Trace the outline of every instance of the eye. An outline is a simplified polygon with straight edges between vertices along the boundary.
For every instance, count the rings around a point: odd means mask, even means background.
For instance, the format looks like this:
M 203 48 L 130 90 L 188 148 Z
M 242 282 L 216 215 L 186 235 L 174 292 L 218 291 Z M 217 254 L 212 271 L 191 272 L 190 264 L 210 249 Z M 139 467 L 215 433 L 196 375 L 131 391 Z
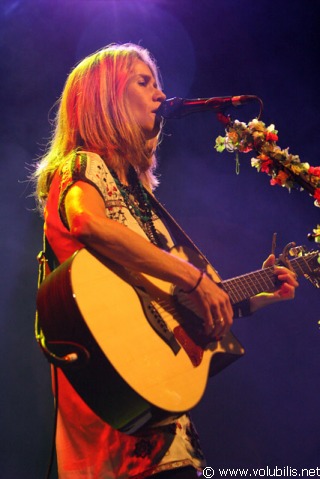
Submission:
M 152 79 L 149 75 L 139 74 L 137 80 L 137 84 L 141 86 L 146 87 L 150 84 L 151 84 Z

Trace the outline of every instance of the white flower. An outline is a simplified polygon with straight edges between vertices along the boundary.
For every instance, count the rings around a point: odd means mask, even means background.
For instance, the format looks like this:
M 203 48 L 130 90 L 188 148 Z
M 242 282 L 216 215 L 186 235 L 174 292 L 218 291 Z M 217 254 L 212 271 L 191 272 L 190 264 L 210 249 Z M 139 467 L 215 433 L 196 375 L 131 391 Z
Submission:
M 237 149 L 236 148 L 231 139 L 227 137 L 225 139 L 225 147 L 228 152 L 233 152 Z
M 256 167 L 260 166 L 260 160 L 256 158 L 251 158 L 251 165 L 252 167 Z
M 235 120 L 234 123 L 235 126 L 240 126 L 245 129 L 246 127 L 247 129 L 247 127 L 246 123 L 242 122 L 238 121 L 240 120 Z

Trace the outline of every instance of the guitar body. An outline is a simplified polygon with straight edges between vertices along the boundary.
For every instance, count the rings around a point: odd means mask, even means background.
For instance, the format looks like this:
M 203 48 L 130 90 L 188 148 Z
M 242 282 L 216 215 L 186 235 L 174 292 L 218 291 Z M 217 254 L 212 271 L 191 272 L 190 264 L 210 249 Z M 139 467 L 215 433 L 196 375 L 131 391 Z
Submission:
M 73 353 L 73 344 L 81 346 L 88 354 L 62 367 L 63 372 L 81 397 L 94 412 L 113 427 L 127 433 L 133 433 L 143 426 L 161 422 L 191 409 L 199 402 L 204 393 L 209 375 L 217 373 L 245 352 L 242 347 L 230 332 L 222 341 L 207 343 L 196 326 L 201 320 L 183 299 L 187 295 L 177 295 L 171 284 L 145 275 L 131 273 L 124 268 L 108 260 L 102 260 L 82 248 L 46 278 L 39 289 L 37 303 L 39 323 L 46 339 L 46 346 L 57 355 Z M 185 252 L 181 250 L 175 253 L 185 257 Z

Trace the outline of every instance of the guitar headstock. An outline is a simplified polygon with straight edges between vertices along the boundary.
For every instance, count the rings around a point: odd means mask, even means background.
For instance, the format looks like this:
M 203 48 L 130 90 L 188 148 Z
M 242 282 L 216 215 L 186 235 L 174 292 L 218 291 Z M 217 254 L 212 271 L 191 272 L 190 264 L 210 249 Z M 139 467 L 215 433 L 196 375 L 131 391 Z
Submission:
M 280 262 L 294 271 L 298 275 L 302 275 L 312 283 L 315 287 L 320 288 L 320 250 L 308 251 L 305 246 L 296 246 L 295 243 L 289 243 L 285 248 L 282 254 L 279 258 Z M 289 259 L 290 256 L 293 259 Z

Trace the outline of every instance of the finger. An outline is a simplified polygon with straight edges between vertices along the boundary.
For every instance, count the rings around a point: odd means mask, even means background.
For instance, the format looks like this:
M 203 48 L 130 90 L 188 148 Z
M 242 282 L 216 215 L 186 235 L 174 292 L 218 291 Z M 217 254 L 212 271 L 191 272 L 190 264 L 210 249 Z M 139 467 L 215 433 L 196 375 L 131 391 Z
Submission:
M 275 256 L 274 254 L 270 254 L 264 262 L 263 264 L 263 268 L 265 268 L 274 266 L 275 262 Z
M 202 316 L 203 322 L 203 326 L 205 334 L 209 335 L 213 332 L 215 325 L 212 313 L 210 307 L 205 307 L 204 313 Z
M 291 285 L 287 283 L 283 283 L 278 291 L 278 294 L 281 299 L 293 299 L 295 295 L 295 288 Z
M 233 311 L 231 307 L 231 315 L 227 307 L 221 307 L 219 315 L 214 317 L 214 331 L 216 335 L 221 336 L 225 335 L 230 329 L 232 325 L 233 321 Z
M 280 281 L 287 282 L 292 285 L 296 287 L 300 286 L 297 280 L 297 275 L 293 272 L 284 267 L 276 267 L 275 269 L 275 273 Z
M 221 313 L 220 317 L 223 318 L 223 326 L 225 330 L 230 329 L 233 323 L 233 310 L 229 308 L 229 305 L 226 305 L 226 307 L 221 308 Z
M 221 291 L 221 295 L 219 305 L 219 310 L 217 316 L 222 316 L 228 324 L 232 325 L 233 311 L 231 303 L 229 296 L 224 290 L 219 290 Z
M 299 285 L 298 281 L 296 280 L 294 276 L 290 275 L 279 275 L 278 278 L 281 282 L 290 284 L 291 286 L 298 287 Z
M 212 303 L 210 309 L 212 321 L 211 326 L 211 330 L 210 328 L 210 324 L 208 324 L 204 325 L 209 327 L 205 330 L 207 334 L 212 335 L 212 333 L 216 336 L 221 336 L 221 332 L 222 332 L 225 326 L 225 321 L 222 308 L 221 307 L 219 302 L 217 303 Z
M 223 317 L 218 318 L 214 319 L 214 323 L 213 332 L 216 338 L 217 337 L 222 337 L 224 333 L 225 329 L 225 321 Z
M 222 336 L 224 333 L 227 324 L 222 314 L 218 314 L 220 315 L 215 315 L 213 318 L 213 325 L 212 329 L 208 331 L 209 334 L 214 333 L 215 336 Z

